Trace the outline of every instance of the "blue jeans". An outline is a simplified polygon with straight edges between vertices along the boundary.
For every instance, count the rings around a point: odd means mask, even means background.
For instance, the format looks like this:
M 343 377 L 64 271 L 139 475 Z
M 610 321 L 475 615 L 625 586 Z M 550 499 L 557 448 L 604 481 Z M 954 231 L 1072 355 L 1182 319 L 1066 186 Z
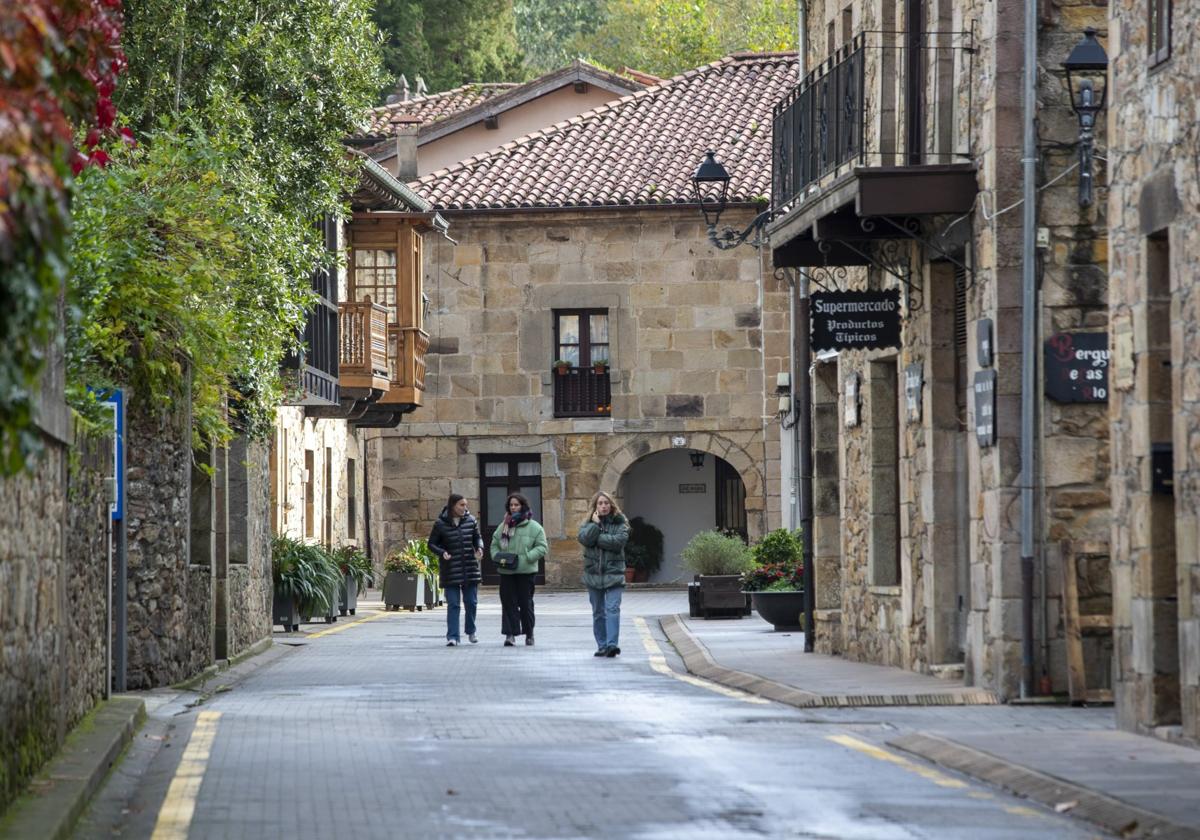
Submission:
M 598 648 L 602 650 L 606 648 L 619 646 L 620 609 L 623 587 L 615 586 L 602 590 L 589 588 L 588 592 L 592 608 L 593 622 L 593 632 Z
M 476 614 L 478 599 L 478 583 L 470 583 L 459 586 L 448 586 L 444 589 L 447 603 L 447 640 L 460 641 L 459 621 L 460 609 L 465 600 L 466 613 L 465 628 L 468 636 L 476 634 Z

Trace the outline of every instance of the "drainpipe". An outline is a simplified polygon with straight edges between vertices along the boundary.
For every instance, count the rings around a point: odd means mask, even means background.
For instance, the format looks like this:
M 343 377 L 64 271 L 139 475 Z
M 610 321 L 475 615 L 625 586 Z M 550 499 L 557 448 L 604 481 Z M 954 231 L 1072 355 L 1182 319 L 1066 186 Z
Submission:
M 1036 220 L 1035 193 L 1035 125 L 1037 62 L 1037 0 L 1025 0 L 1024 39 L 1024 131 L 1023 156 L 1022 341 L 1021 429 L 1020 436 L 1021 560 L 1021 621 L 1022 625 L 1020 697 L 1032 697 L 1034 673 L 1033 605 L 1034 559 L 1034 499 L 1033 495 L 1036 362 L 1036 340 L 1035 231 Z
M 805 626 L 804 637 L 804 652 L 813 652 L 815 643 L 815 571 L 813 565 L 813 522 L 812 487 L 811 357 L 809 298 L 809 276 L 806 268 L 800 268 L 792 297 L 795 305 L 793 321 L 794 405 L 797 421 L 793 426 L 793 484 L 799 504 L 799 517 L 803 535 L 803 565 Z M 798 0 L 797 82 L 802 81 L 806 74 L 807 33 L 807 0 Z

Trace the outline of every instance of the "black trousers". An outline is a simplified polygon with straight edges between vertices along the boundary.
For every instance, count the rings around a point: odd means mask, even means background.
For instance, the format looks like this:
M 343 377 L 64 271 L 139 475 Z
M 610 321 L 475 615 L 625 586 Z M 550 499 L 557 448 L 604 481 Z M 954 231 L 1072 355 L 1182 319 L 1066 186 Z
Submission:
M 535 574 L 529 574 L 501 574 L 499 590 L 502 607 L 502 633 L 507 636 L 525 635 L 532 636 L 535 622 L 533 599 L 535 586 Z

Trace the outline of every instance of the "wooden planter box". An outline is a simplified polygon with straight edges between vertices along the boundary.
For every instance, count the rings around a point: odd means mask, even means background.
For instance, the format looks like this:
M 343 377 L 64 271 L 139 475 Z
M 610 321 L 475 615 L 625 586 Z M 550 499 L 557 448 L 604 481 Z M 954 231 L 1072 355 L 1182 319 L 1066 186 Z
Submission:
M 741 590 L 741 575 L 696 575 L 694 587 L 689 586 L 689 600 L 695 599 L 693 617 L 714 618 L 720 617 L 737 618 L 750 614 L 751 607 L 748 595 Z
M 300 621 L 297 605 L 294 598 L 284 598 L 277 589 L 273 591 L 272 620 L 272 625 L 281 625 L 285 632 L 293 632 L 298 630 Z
M 343 580 L 340 589 L 339 611 L 342 616 L 351 615 L 356 615 L 357 597 L 357 584 L 355 578 L 347 574 Z
M 420 574 L 408 574 L 400 572 L 387 572 L 384 582 L 384 602 L 387 610 L 404 608 L 410 611 L 419 611 L 423 609 L 425 600 L 424 592 L 425 577 Z
M 749 592 L 754 608 L 763 619 L 774 626 L 775 631 L 803 631 L 804 591 L 782 591 L 778 592 Z

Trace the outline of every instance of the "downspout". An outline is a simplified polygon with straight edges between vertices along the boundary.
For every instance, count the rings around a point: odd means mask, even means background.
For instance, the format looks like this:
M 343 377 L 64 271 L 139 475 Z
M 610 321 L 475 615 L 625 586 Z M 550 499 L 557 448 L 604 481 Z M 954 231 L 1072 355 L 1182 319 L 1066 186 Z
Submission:
M 1037 66 L 1037 0 L 1025 0 L 1024 36 L 1025 40 L 1023 85 L 1024 103 L 1023 184 L 1022 311 L 1022 363 L 1020 453 L 1021 543 L 1021 616 L 1022 624 L 1020 698 L 1032 697 L 1034 682 L 1033 595 L 1034 573 L 1034 438 L 1036 366 L 1036 308 L 1037 292 L 1035 282 L 1036 169 L 1035 123 Z
M 813 652 L 815 644 L 815 573 L 813 561 L 813 544 L 811 380 L 809 293 L 809 277 L 807 269 L 802 266 L 792 298 L 795 303 L 793 326 L 793 356 L 796 376 L 793 380 L 795 389 L 794 409 L 798 420 L 793 426 L 793 478 L 798 497 L 800 526 L 803 532 L 803 551 L 804 607 L 805 613 L 804 652 Z M 806 76 L 807 30 L 807 0 L 798 0 L 797 84 Z

